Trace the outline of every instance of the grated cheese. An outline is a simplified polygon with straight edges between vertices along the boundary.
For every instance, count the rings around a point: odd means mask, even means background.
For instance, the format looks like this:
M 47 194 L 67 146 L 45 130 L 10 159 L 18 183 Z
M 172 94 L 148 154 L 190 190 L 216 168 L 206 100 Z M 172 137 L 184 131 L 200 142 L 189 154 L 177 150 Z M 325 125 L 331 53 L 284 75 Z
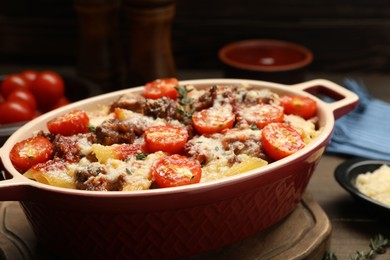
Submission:
M 369 197 L 382 203 L 390 206 L 390 167 L 385 164 L 376 170 L 372 172 L 368 172 L 359 174 L 356 180 L 356 186 L 361 192 Z

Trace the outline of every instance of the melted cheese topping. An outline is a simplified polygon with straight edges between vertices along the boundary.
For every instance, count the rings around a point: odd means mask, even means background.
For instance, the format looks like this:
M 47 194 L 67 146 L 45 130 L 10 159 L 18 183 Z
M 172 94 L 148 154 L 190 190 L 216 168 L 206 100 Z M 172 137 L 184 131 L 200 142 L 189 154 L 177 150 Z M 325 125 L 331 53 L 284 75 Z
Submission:
M 294 129 L 300 133 L 303 139 L 306 144 L 310 143 L 312 140 L 318 136 L 320 132 L 316 129 L 316 127 L 314 123 L 310 121 L 308 121 L 298 116 L 294 115 L 285 115 L 285 121 L 291 125 Z

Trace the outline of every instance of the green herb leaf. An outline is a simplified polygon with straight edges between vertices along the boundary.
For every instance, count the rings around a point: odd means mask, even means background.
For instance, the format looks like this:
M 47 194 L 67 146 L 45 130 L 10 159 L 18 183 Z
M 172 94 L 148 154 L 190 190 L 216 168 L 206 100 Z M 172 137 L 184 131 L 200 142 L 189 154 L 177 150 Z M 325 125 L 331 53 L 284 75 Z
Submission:
M 383 254 L 386 253 L 387 248 L 390 246 L 390 244 L 389 240 L 384 237 L 383 235 L 379 234 L 370 240 L 370 247 L 372 250 L 373 251 L 379 254 Z
M 182 116 L 186 118 L 190 118 L 195 111 L 195 110 L 192 105 L 193 104 L 195 100 L 193 98 L 189 98 L 188 95 L 193 89 L 187 89 L 189 88 L 185 85 L 181 86 L 174 87 L 176 88 L 176 89 L 179 93 L 178 97 L 179 101 L 180 107 L 178 107 L 178 111 Z
M 337 260 L 337 257 L 334 252 L 327 252 L 324 257 L 323 260 Z
M 253 130 L 259 130 L 259 129 L 255 123 L 253 123 L 250 125 L 250 129 Z
M 130 169 L 128 168 L 126 168 L 126 172 L 128 175 L 132 175 L 132 173 Z
M 144 153 L 140 153 L 136 155 L 136 159 L 138 160 L 142 160 L 147 159 L 145 158 L 149 155 Z
M 370 249 L 368 252 L 362 251 L 356 251 L 355 255 L 350 257 L 349 259 L 352 260 L 368 260 L 375 259 L 378 254 L 385 254 L 387 250 L 390 246 L 390 241 L 380 234 L 379 234 L 374 237 L 374 238 L 370 239 L 370 243 L 369 245 Z M 324 255 L 324 260 L 337 260 L 337 259 L 336 255 L 332 252 L 327 252 L 325 256 Z

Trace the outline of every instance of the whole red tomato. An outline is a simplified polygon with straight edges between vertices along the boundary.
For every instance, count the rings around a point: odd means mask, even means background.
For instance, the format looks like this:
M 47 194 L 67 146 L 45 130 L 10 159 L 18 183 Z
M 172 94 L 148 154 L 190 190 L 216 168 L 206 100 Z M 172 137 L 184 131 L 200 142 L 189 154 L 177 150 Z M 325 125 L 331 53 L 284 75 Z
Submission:
M 7 98 L 9 94 L 17 89 L 22 88 L 29 88 L 31 84 L 28 80 L 19 74 L 10 74 L 2 81 L 1 88 L 1 93 L 5 99 L 6 98 Z
M 33 94 L 28 89 L 22 88 L 14 91 L 8 96 L 7 101 L 14 101 L 21 100 L 26 102 L 31 107 L 32 111 L 35 111 L 37 107 L 36 99 L 35 98 Z
M 31 84 L 30 89 L 34 96 L 36 97 L 39 108 L 44 111 L 48 111 L 52 107 L 64 96 L 65 87 L 64 86 L 64 82 L 61 76 L 57 73 L 53 71 L 43 71 L 38 74 L 36 78 Z
M 53 110 L 66 105 L 70 104 L 71 102 L 68 98 L 64 96 L 64 97 L 61 98 L 54 106 L 49 109 L 52 110 Z
M 29 81 L 31 82 L 35 80 L 37 77 L 39 73 L 38 71 L 32 70 L 25 70 L 20 73 L 20 74 Z
M 27 102 L 20 100 L 15 100 L 11 101 L 7 101 L 3 103 L 0 104 L 0 124 L 4 124 L 20 122 L 27 121 L 31 120 L 34 116 L 34 112 L 31 108 Z

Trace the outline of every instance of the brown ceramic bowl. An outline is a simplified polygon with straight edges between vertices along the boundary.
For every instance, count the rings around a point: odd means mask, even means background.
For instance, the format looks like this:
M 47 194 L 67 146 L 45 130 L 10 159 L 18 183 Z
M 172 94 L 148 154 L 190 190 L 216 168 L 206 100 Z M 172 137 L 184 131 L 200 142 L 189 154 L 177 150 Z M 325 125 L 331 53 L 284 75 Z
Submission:
M 55 187 L 36 182 L 25 177 L 14 168 L 9 158 L 10 151 L 15 143 L 28 137 L 36 130 L 46 130 L 46 121 L 76 108 L 92 109 L 103 103 L 110 103 L 123 93 L 143 91 L 141 87 L 118 91 L 77 102 L 50 112 L 26 124 L 10 137 L 0 150 L 1 166 L 6 180 L 0 182 L 0 201 L 20 201 L 22 206 L 40 244 L 45 248 L 65 258 L 100 259 L 149 259 L 154 258 L 163 259 L 190 256 L 228 245 L 260 232 L 285 218 L 295 207 L 300 200 L 331 136 L 335 119 L 353 110 L 358 102 L 358 97 L 346 89 L 326 80 L 316 80 L 291 86 L 252 80 L 207 79 L 201 80 L 182 81 L 181 84 L 191 84 L 199 88 L 209 87 L 215 84 L 247 83 L 257 88 L 268 88 L 277 93 L 291 93 L 309 96 L 318 101 L 318 115 L 321 134 L 303 149 L 292 155 L 262 168 L 220 180 L 210 182 L 178 187 L 129 192 L 107 192 L 76 190 Z M 338 100 L 327 104 L 311 94 L 324 92 Z
M 243 78 L 261 80 L 275 82 L 285 84 L 296 84 L 305 80 L 307 68 L 311 63 L 313 59 L 313 55 L 311 51 L 305 47 L 294 43 L 276 40 L 260 39 L 254 39 L 235 42 L 224 46 L 219 52 L 219 58 L 224 65 L 225 76 L 228 78 Z
M 78 101 L 86 98 L 98 95 L 103 93 L 102 87 L 86 79 L 77 76 L 65 75 L 61 75 L 64 81 L 65 87 L 65 96 L 72 102 Z M 13 133 L 19 128 L 27 122 L 19 122 L 21 123 L 4 124 L 0 124 L 0 145 L 4 144 L 8 137 Z M 0 86 L 1 83 L 7 75 L 0 75 Z

